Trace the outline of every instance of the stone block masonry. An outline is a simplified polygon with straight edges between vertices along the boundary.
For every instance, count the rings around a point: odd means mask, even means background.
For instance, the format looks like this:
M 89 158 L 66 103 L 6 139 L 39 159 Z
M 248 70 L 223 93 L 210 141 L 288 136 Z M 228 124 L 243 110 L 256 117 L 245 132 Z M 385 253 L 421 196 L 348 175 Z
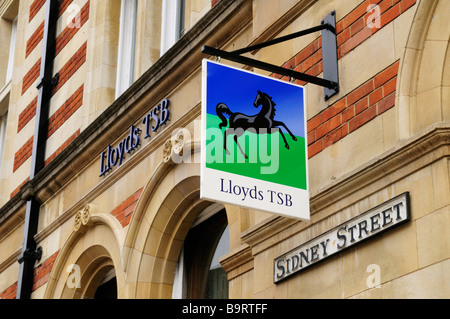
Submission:
M 307 124 L 308 142 L 308 153 L 309 159 L 323 150 L 394 106 L 399 61 L 396 62 L 334 103 L 324 110 L 310 119 Z M 415 4 L 417 0 L 365 0 L 336 24 L 338 55 L 339 60 L 389 23 L 398 17 Z M 291 68 L 296 71 L 316 76 L 323 72 L 322 49 L 321 36 L 313 41 L 282 66 L 286 68 Z M 378 5 L 379 16 L 374 15 L 373 5 Z M 271 76 L 285 80 L 289 78 L 274 74 Z M 300 85 L 307 85 L 304 81 L 297 80 L 293 82 Z

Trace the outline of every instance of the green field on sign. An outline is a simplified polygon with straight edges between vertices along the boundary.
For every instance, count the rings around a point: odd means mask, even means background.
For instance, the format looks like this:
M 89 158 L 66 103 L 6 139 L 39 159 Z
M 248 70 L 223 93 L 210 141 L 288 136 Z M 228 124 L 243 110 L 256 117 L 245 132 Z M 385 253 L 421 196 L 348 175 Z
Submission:
M 294 141 L 290 135 L 284 130 L 283 131 L 290 149 L 287 149 L 280 133 L 268 134 L 257 134 L 246 131 L 242 136 L 238 137 L 238 141 L 248 158 L 246 159 L 242 154 L 234 141 L 234 135 L 229 135 L 227 139 L 227 148 L 231 154 L 226 154 L 223 147 L 223 136 L 226 128 L 219 129 L 218 126 L 221 121 L 217 116 L 207 114 L 206 147 L 206 167 L 226 172 L 284 185 L 307 190 L 305 144 L 305 138 L 297 136 L 297 141 Z

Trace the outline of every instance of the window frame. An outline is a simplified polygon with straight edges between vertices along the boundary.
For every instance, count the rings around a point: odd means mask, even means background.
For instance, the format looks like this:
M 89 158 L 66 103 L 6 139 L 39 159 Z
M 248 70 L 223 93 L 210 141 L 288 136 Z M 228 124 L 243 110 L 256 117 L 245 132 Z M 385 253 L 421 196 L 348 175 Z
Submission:
M 137 0 L 121 0 L 120 22 L 119 27 L 118 57 L 117 66 L 115 96 L 116 99 L 130 87 L 134 81 L 134 72 L 136 37 L 137 9 Z
M 184 33 L 185 27 L 185 0 L 163 0 L 162 3 L 161 26 L 161 33 L 160 54 L 161 56 L 171 48 L 181 37 Z
M 222 205 L 215 204 L 211 206 L 199 215 L 192 225 L 181 250 L 174 274 L 174 278 L 172 294 L 172 299 L 201 298 L 205 298 L 206 289 L 208 281 L 208 276 L 211 272 L 214 260 L 218 264 L 218 259 L 229 251 L 229 226 L 227 220 L 226 212 Z M 205 250 L 200 250 L 195 240 L 190 242 L 190 235 L 196 231 L 201 233 L 197 233 L 197 237 L 201 237 L 201 242 L 205 242 L 205 238 L 209 235 L 213 244 Z M 205 229 L 205 224 L 210 230 L 212 226 L 219 226 L 219 231 L 212 233 L 202 233 Z M 206 266 L 204 257 L 208 260 L 207 268 L 207 272 L 196 272 L 197 268 L 201 269 Z M 226 252 L 216 256 L 219 245 Z M 225 247 L 221 245 L 226 240 Z M 195 256 L 191 253 L 195 251 Z M 214 269 L 220 268 L 216 266 Z
M 5 85 L 7 85 L 12 79 L 12 75 L 14 66 L 15 52 L 17 33 L 18 16 L 17 16 L 13 19 L 11 27 L 10 45 L 9 50 L 8 64 L 7 65 L 6 72 Z
M 2 175 L 2 168 L 4 151 L 6 139 L 6 135 L 7 121 L 8 112 L 7 110 L 4 114 L 0 114 L 0 178 Z

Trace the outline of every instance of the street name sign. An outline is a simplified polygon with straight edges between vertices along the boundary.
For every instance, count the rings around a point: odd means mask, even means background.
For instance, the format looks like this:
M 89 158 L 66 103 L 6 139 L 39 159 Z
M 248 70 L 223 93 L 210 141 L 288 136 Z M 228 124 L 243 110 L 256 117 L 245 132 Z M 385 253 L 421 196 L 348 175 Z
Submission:
M 409 193 L 406 192 L 391 199 L 359 215 L 305 243 L 285 253 L 274 260 L 274 283 L 278 283 L 284 279 L 316 264 L 321 261 L 346 249 L 354 246 L 373 237 L 402 224 L 410 220 Z

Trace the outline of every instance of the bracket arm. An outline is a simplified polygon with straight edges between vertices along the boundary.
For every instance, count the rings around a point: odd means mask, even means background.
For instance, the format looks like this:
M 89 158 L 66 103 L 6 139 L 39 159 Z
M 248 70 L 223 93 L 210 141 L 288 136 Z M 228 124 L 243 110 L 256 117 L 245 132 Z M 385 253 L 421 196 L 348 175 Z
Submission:
M 202 49 L 202 53 L 204 53 L 261 69 L 274 73 L 279 74 L 324 87 L 324 99 L 327 100 L 332 96 L 339 92 L 338 60 L 337 53 L 336 22 L 335 12 L 334 10 L 321 21 L 321 25 L 317 26 L 264 42 L 229 52 L 203 45 Z M 256 50 L 312 33 L 321 30 L 322 43 L 323 78 L 313 76 L 250 58 L 242 56 L 241 54 Z
M 203 53 L 212 55 L 226 59 L 235 62 L 240 63 L 251 66 L 271 72 L 283 75 L 307 82 L 313 83 L 330 89 L 336 87 L 337 83 L 324 79 L 309 75 L 285 68 L 274 65 L 264 62 L 249 58 L 230 52 L 225 51 L 218 49 L 213 48 L 205 45 L 201 48 Z
M 335 27 L 328 23 L 325 23 L 318 26 L 296 32 L 291 34 L 274 39 L 247 47 L 237 50 L 230 52 L 237 54 L 241 54 L 273 45 L 286 41 L 302 36 L 319 31 L 326 29 L 331 31 L 335 33 Z

